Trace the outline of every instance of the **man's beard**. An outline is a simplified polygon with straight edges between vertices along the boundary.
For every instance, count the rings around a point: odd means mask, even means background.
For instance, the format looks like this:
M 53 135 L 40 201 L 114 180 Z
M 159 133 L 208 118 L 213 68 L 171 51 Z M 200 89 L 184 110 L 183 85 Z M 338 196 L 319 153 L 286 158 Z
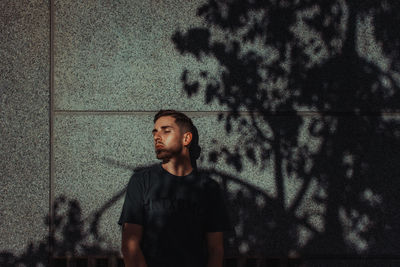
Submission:
M 171 157 L 172 159 L 173 155 L 175 154 L 170 151 L 166 149 L 162 148 L 163 149 L 156 150 L 156 155 L 157 159 L 163 160 L 164 163 L 169 161 Z
M 176 151 L 169 149 L 162 148 L 160 149 L 156 149 L 156 155 L 157 159 L 163 160 L 163 163 L 167 162 L 173 157 L 176 155 L 177 155 L 182 151 Z

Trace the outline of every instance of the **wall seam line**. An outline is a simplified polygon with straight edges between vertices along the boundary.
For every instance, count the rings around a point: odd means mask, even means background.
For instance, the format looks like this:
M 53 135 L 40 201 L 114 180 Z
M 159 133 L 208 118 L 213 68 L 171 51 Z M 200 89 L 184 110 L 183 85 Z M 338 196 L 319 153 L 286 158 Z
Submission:
M 49 75 L 50 81 L 49 96 L 50 100 L 49 114 L 50 148 L 50 156 L 49 163 L 50 167 L 49 188 L 49 243 L 49 265 L 52 266 L 54 265 L 52 259 L 54 255 L 54 146 L 54 117 L 55 113 L 54 106 L 54 24 L 55 20 L 54 15 L 54 0 L 50 0 L 50 71 Z
M 364 112 L 342 111 L 329 112 L 309 111 L 298 111 L 294 112 L 290 111 L 278 111 L 264 114 L 260 112 L 253 112 L 254 115 L 261 116 L 265 115 L 270 116 L 290 116 L 294 115 L 307 116 L 314 116 L 318 115 L 329 116 L 395 116 L 400 114 L 400 112 L 395 111 L 391 112 Z M 54 114 L 61 115 L 153 115 L 159 111 L 157 110 L 152 111 L 128 110 L 123 111 L 121 110 L 53 110 Z M 193 115 L 216 115 L 220 113 L 225 114 L 231 113 L 231 111 L 222 111 L 224 110 L 216 111 L 192 111 L 178 110 L 181 112 Z M 249 111 L 239 111 L 238 113 L 241 115 L 249 115 L 252 113 Z

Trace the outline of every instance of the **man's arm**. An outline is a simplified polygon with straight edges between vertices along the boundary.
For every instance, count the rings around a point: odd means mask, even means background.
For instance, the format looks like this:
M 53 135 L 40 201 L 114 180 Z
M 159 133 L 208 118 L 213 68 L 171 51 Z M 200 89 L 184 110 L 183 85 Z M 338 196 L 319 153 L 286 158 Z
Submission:
M 124 261 L 126 267 L 147 267 L 140 245 L 141 237 L 142 239 L 143 226 L 136 224 L 124 223 L 123 225 L 122 238 L 122 242 L 121 251 L 123 255 Z
M 224 248 L 223 247 L 223 232 L 210 232 L 206 233 L 208 252 L 209 257 L 208 258 L 208 263 L 207 267 L 222 267 L 223 265 Z

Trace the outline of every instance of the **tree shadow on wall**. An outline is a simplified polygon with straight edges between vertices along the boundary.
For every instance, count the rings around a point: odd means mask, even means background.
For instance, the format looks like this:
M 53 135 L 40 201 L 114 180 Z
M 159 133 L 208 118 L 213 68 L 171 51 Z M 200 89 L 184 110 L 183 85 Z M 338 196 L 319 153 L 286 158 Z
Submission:
M 60 196 L 55 199 L 53 207 L 52 221 L 49 216 L 45 214 L 43 224 L 46 227 L 50 227 L 51 220 L 53 223 L 53 232 L 46 237 L 43 241 L 39 241 L 35 243 L 31 242 L 20 255 L 5 251 L 0 251 L 0 266 L 8 267 L 15 266 L 66 266 L 63 258 L 68 257 L 75 258 L 91 256 L 98 256 L 107 257 L 109 256 L 120 257 L 119 251 L 108 249 L 114 245 L 100 232 L 100 223 L 107 210 L 113 206 L 125 195 L 126 188 L 124 188 L 96 210 L 92 211 L 90 216 L 84 218 L 81 206 L 78 200 L 74 199 L 69 199 L 65 196 Z M 221 184 L 224 197 L 228 202 L 229 206 L 233 205 L 237 208 L 229 209 L 229 215 L 235 226 L 243 227 L 246 232 L 248 225 L 242 223 L 250 216 L 259 216 L 259 220 L 265 216 L 273 218 L 270 213 L 275 211 L 270 207 L 274 204 L 274 200 L 267 195 L 260 189 L 233 176 L 213 168 L 197 168 L 200 173 L 218 180 Z M 111 166 L 131 170 L 135 173 L 145 168 L 153 167 L 158 163 L 136 167 L 128 166 L 109 158 L 99 159 Z M 235 244 L 239 244 L 247 242 L 247 238 L 230 232 L 227 236 L 225 240 L 227 242 L 226 247 L 235 247 Z M 227 184 L 233 184 L 241 188 L 236 194 L 229 194 Z M 236 250 L 231 250 L 226 253 L 226 257 L 235 257 L 239 255 Z M 260 228 L 257 229 L 262 230 L 256 234 L 262 238 L 267 236 L 267 232 Z M 255 200 L 261 198 L 266 205 L 255 205 Z M 79 264 L 86 267 L 88 263 L 81 263 L 82 259 Z M 255 242 L 253 245 L 262 245 Z M 117 217 L 114 222 L 117 223 Z M 60 261 L 56 260 L 60 257 Z
M 43 241 L 34 242 L 29 243 L 22 254 L 18 255 L 5 251 L 0 251 L 0 266 L 4 267 L 25 266 L 58 266 L 57 261 L 53 258 L 70 256 L 73 257 L 80 255 L 90 256 L 90 255 L 113 256 L 119 256 L 119 252 L 107 249 L 107 239 L 102 236 L 99 232 L 99 224 L 102 214 L 124 195 L 125 190 L 121 190 L 98 210 L 94 211 L 88 219 L 83 218 L 81 206 L 78 200 L 73 199 L 69 199 L 64 196 L 60 196 L 55 199 L 53 207 L 53 226 L 54 232 L 46 237 Z M 43 225 L 50 228 L 50 218 L 47 214 L 44 218 Z M 53 259 L 49 262 L 49 256 Z M 53 250 L 49 249 L 52 245 Z
M 200 66 L 211 59 L 218 64 L 218 72 L 209 71 L 206 67 L 199 71 L 185 70 L 182 75 L 183 88 L 189 97 L 203 91 L 207 105 L 215 101 L 227 108 L 229 112 L 219 114 L 219 120 L 224 121 L 227 134 L 235 132 L 240 136 L 240 142 L 233 147 L 224 145 L 209 154 L 208 160 L 213 163 L 223 158 L 240 173 L 246 160 L 261 169 L 272 169 L 275 195 L 271 196 L 261 191 L 253 195 L 239 191 L 232 199 L 235 203 L 235 223 L 243 222 L 240 235 L 230 249 L 234 250 L 245 244 L 249 253 L 288 256 L 295 251 L 306 257 L 352 256 L 389 257 L 400 255 L 400 229 L 398 212 L 400 205 L 397 197 L 400 187 L 400 118 L 392 112 L 400 109 L 400 36 L 394 26 L 400 24 L 399 2 L 394 0 L 382 1 L 331 1 L 311 0 L 307 1 L 239 0 L 225 1 L 209 0 L 198 9 L 197 15 L 203 17 L 207 26 L 174 33 L 172 40 L 180 52 L 197 58 Z M 256 194 L 264 194 L 264 209 L 257 208 Z M 287 184 L 299 184 L 296 188 Z M 249 111 L 244 115 L 241 110 Z

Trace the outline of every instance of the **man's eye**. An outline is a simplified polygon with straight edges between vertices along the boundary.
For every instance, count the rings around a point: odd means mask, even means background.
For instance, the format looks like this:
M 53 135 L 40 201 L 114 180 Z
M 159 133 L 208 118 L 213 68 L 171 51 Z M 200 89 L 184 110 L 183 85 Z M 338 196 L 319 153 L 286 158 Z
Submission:
M 165 131 L 165 133 L 169 133 L 171 131 Z

